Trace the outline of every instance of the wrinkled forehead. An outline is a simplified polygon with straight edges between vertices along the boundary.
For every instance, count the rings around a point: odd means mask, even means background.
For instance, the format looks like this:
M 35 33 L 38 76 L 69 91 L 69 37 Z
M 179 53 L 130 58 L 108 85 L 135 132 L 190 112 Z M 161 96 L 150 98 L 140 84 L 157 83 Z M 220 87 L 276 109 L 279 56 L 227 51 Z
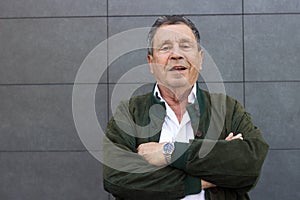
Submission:
M 154 36 L 153 40 L 153 44 L 162 43 L 160 42 L 167 41 L 174 41 L 178 42 L 183 41 L 197 42 L 196 38 L 193 33 L 190 27 L 189 27 L 183 23 L 179 23 L 181 24 L 164 25 L 160 26 L 157 30 Z

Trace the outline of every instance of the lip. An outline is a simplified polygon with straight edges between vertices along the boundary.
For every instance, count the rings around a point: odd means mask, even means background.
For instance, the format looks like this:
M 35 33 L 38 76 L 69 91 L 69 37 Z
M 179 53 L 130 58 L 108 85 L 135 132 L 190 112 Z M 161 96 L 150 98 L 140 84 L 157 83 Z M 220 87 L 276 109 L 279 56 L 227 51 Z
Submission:
M 169 69 L 169 71 L 183 71 L 187 70 L 187 67 L 180 65 L 176 66 L 174 66 Z

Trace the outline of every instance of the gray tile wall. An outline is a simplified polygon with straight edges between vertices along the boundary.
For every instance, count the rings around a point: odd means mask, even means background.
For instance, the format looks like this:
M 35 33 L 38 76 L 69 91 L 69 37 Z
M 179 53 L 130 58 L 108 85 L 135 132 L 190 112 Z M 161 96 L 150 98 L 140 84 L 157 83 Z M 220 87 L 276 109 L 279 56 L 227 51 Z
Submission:
M 145 48 L 128 51 L 114 59 L 113 55 L 123 43 L 103 43 L 107 38 L 131 29 L 151 26 L 158 15 L 169 14 L 186 14 L 193 20 L 199 29 L 202 37 L 202 45 L 206 51 L 203 74 L 209 72 L 210 56 L 222 77 L 227 93 L 241 102 L 252 115 L 255 122 L 261 130 L 271 149 L 264 165 L 262 176 L 256 187 L 250 194 L 252 199 L 281 199 L 300 199 L 299 186 L 300 150 L 299 146 L 300 92 L 300 59 L 299 55 L 300 45 L 300 0 L 269 1 L 265 0 L 214 0 L 184 1 L 174 0 L 170 1 L 146 0 L 121 1 L 113 0 L 1 0 L 0 5 L 0 95 L 1 99 L 0 108 L 0 199 L 6 200 L 27 199 L 91 199 L 104 200 L 113 199 L 102 187 L 101 163 L 90 154 L 87 150 L 99 150 L 97 144 L 90 149 L 84 146 L 76 130 L 72 110 L 72 93 L 76 75 L 81 65 L 89 53 L 100 43 L 106 52 L 99 57 L 99 63 L 111 62 L 100 78 L 98 85 L 95 97 L 97 115 L 100 127 L 104 130 L 111 111 L 112 91 L 117 86 L 144 86 L 134 93 L 139 94 L 147 91 L 153 86 L 146 84 L 149 80 L 147 69 L 135 76 L 129 76 L 125 82 L 121 78 L 137 66 L 147 64 Z M 222 85 L 217 78 L 204 76 L 199 79 L 203 88 Z M 81 97 L 83 102 L 91 92 L 89 78 L 81 80 L 79 86 L 85 89 Z M 87 117 L 85 126 L 89 127 L 91 119 Z M 140 45 L 146 46 L 144 39 Z

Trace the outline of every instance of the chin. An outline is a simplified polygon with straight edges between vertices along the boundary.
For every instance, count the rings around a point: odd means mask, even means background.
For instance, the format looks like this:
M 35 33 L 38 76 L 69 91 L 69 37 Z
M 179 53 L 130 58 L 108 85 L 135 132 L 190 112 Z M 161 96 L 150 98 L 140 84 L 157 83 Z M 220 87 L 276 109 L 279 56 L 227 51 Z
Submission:
M 192 86 L 192 84 L 191 86 L 187 80 L 175 80 L 167 82 L 166 86 L 169 87 L 174 88 L 172 89 L 181 88 L 188 88 Z

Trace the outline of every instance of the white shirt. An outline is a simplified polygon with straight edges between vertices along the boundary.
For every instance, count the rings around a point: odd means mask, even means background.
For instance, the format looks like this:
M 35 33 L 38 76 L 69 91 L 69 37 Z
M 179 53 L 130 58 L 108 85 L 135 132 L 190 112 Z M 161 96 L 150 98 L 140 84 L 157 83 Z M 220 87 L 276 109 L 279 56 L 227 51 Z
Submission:
M 164 101 L 166 108 L 166 115 L 165 120 L 162 127 L 160 139 L 159 141 L 160 143 L 165 142 L 175 142 L 189 143 L 189 139 L 194 139 L 194 135 L 192 127 L 190 118 L 188 112 L 185 112 L 180 123 L 179 122 L 174 112 L 164 99 L 162 97 L 158 87 L 156 83 L 156 85 L 154 91 L 154 95 L 160 98 L 163 103 Z M 203 189 L 200 193 L 192 195 L 188 195 L 184 198 L 181 200 L 205 200 L 205 196 L 204 195 L 205 191 Z M 188 103 L 194 103 L 194 102 L 196 98 L 196 82 L 193 87 L 191 92 L 188 97 Z

